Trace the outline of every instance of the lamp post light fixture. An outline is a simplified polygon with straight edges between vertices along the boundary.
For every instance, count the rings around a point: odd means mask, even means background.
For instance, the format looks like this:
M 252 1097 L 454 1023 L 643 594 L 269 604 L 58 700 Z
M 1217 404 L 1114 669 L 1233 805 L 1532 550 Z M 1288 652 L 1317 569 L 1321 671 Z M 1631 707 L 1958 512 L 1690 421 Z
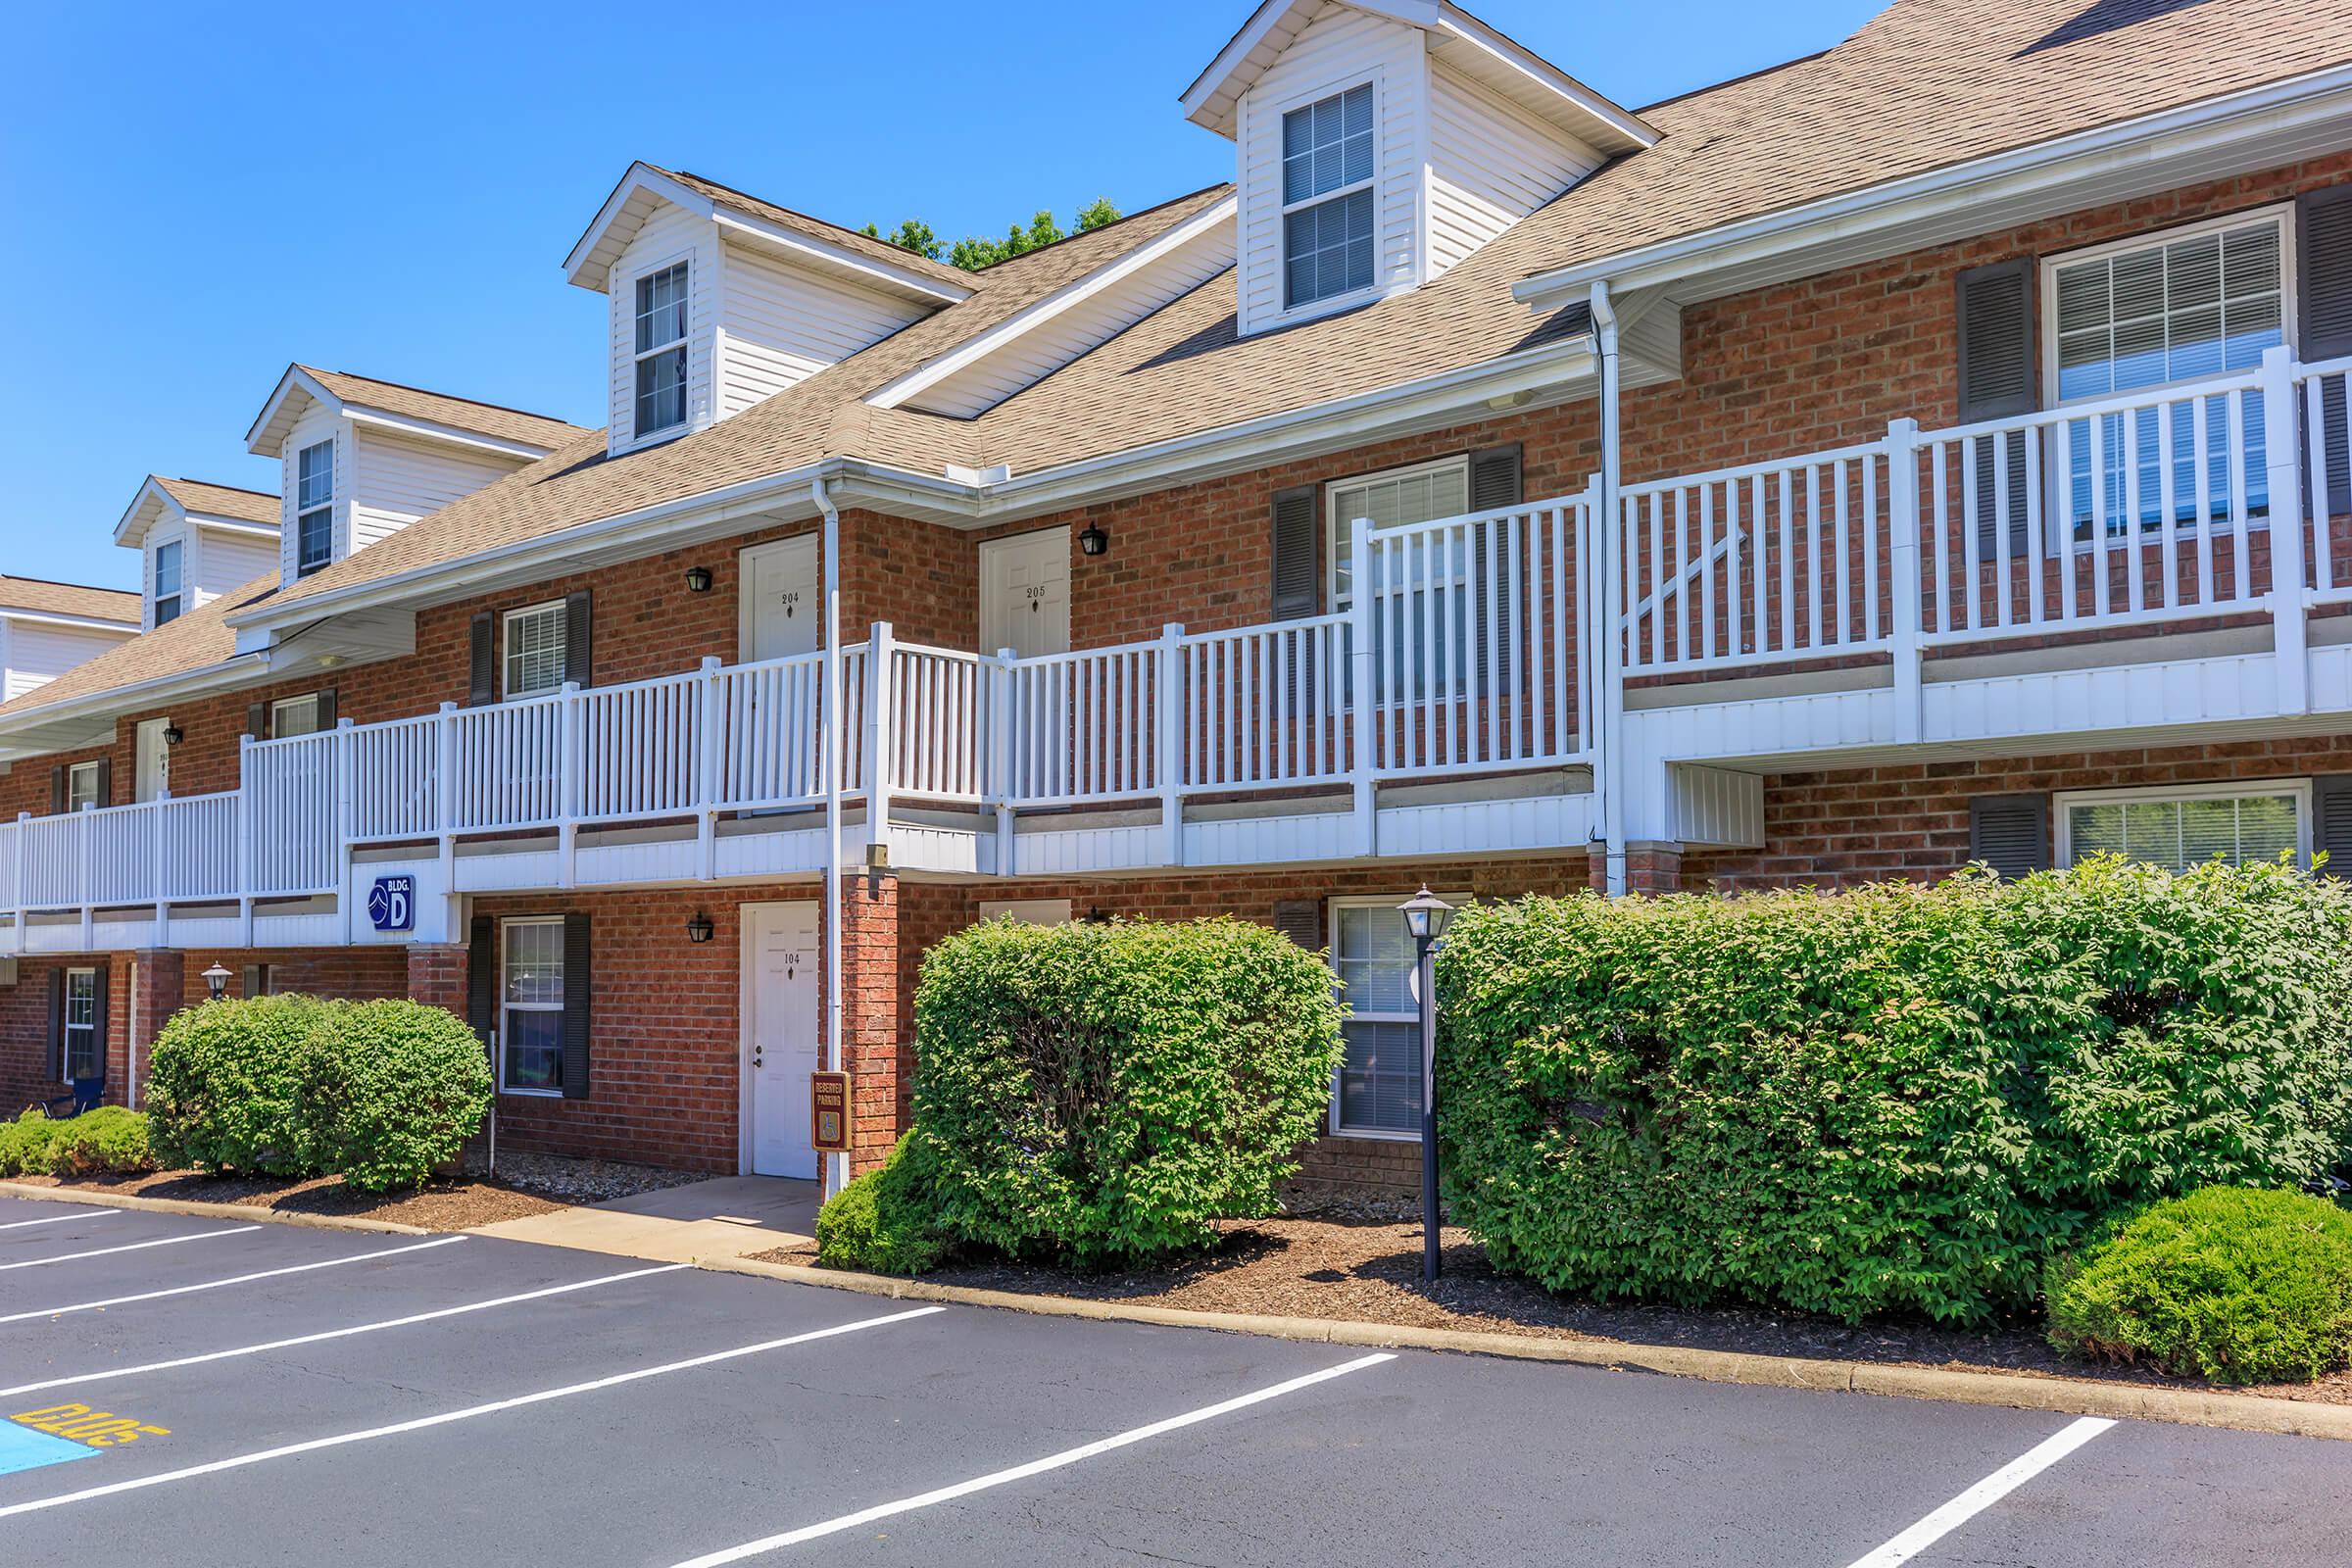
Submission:
M 221 1001 L 232 973 L 217 960 L 200 975 L 207 985 L 212 1001 Z
M 1439 1163 L 1435 1060 L 1436 1004 L 1434 979 L 1434 953 L 1455 910 L 1424 886 L 1416 896 L 1397 907 L 1416 946 L 1416 984 L 1422 1062 L 1421 1126 L 1424 1242 L 1423 1280 L 1433 1282 L 1440 1277 Z

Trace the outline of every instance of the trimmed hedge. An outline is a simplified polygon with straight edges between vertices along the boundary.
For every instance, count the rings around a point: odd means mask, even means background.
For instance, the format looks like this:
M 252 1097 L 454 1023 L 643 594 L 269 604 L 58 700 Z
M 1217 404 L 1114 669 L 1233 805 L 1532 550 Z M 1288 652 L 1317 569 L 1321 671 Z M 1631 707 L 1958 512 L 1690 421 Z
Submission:
M 940 1227 L 931 1187 L 936 1159 L 923 1140 L 911 1136 L 903 1138 L 884 1164 L 858 1177 L 822 1206 L 814 1227 L 818 1260 L 821 1266 L 877 1273 L 914 1275 L 936 1268 L 955 1243 Z
M 209 1171 L 239 1170 L 293 1177 L 337 1173 L 368 1191 L 418 1184 L 458 1154 L 487 1110 L 492 1087 L 485 1054 L 470 1028 L 446 1010 L 404 1000 L 345 1002 L 283 995 L 206 1003 L 173 1015 L 156 1039 L 148 1090 L 157 1158 Z
M 2352 1362 L 2352 1214 L 2324 1199 L 2291 1192 L 2213 1187 L 2150 1206 L 2076 1253 L 2052 1259 L 2046 1280 L 2051 1344 L 2066 1351 L 2108 1359 L 2149 1362 L 2167 1372 L 2234 1384 L 2316 1380 Z
M 999 918 L 937 943 L 923 958 L 915 1004 L 918 1039 L 913 1126 L 934 1221 L 943 1234 L 1017 1255 L 1050 1256 L 1092 1268 L 1208 1245 L 1217 1219 L 1273 1213 L 1277 1182 L 1296 1170 L 1295 1152 L 1320 1129 L 1341 1046 L 1329 972 L 1319 959 L 1269 928 L 1221 918 L 1184 923 L 1119 921 L 1039 927 Z
M 48 1118 L 38 1106 L 27 1109 L 14 1122 L 0 1123 L 0 1177 L 44 1173 L 63 1177 L 138 1172 L 153 1168 L 147 1116 L 117 1105 L 101 1105 L 74 1118 Z
M 0 1177 L 47 1172 L 50 1145 L 57 1131 L 66 1122 L 49 1118 L 37 1105 L 24 1110 L 15 1121 L 0 1123 Z
M 2210 1184 L 2290 1185 L 2340 1160 L 2352 1122 L 2352 905 L 2337 888 L 2278 864 L 2181 874 L 2106 859 L 2007 884 L 1974 873 L 1931 887 L 1895 884 L 1839 894 L 1543 900 L 1466 910 L 1440 956 L 1442 1141 L 1453 1215 L 1482 1239 L 1494 1262 L 1556 1289 L 1690 1303 L 1739 1298 L 1845 1317 L 1912 1309 L 1948 1322 L 1981 1322 L 2034 1300 L 2044 1263 L 2106 1218 L 2147 1200 Z

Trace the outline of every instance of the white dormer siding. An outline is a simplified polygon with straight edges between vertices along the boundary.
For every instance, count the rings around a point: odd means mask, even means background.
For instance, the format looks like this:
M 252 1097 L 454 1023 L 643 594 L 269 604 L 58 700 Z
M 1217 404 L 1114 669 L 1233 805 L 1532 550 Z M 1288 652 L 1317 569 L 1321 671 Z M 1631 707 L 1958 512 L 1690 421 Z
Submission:
M 35 618 L 25 618 L 0 612 L 0 700 L 14 700 L 39 688 L 64 672 L 122 643 L 131 633 L 129 628 L 111 630 L 57 623 Z
M 708 426 L 713 418 L 713 334 L 716 303 L 711 281 L 719 272 L 717 232 L 710 221 L 674 206 L 663 205 L 648 218 L 612 270 L 611 298 L 609 451 L 616 453 Z M 640 431 L 637 414 L 637 304 L 640 282 L 682 263 L 687 269 L 686 394 L 684 422 Z
M 1605 160 L 1596 150 L 1439 65 L 1430 74 L 1429 230 L 1427 277 L 1431 280 L 1558 195 Z
M 333 453 L 328 564 L 349 555 L 353 459 L 351 422 L 330 407 L 316 401 L 295 420 L 283 441 L 281 486 L 280 579 L 290 583 L 302 574 L 300 565 L 302 502 L 301 464 L 303 452 L 323 443 L 331 445 Z
M 352 482 L 348 508 L 350 550 L 361 549 L 514 471 L 517 465 L 513 460 L 402 440 L 366 427 L 351 431 Z
M 142 552 L 142 628 L 150 630 L 169 619 L 188 613 L 269 571 L 278 560 L 277 544 L 263 531 L 208 526 L 184 517 L 176 522 L 157 524 L 147 535 Z M 159 614 L 167 589 L 175 589 L 176 615 Z M 174 548 L 177 553 L 177 584 L 167 583 L 165 565 Z
M 1245 333 L 1355 306 L 1420 282 L 1425 152 L 1429 120 L 1429 67 L 1420 29 L 1351 9 L 1336 8 L 1303 29 L 1240 101 L 1236 129 L 1239 198 L 1237 293 L 1240 330 Z M 1373 259 L 1371 284 L 1359 290 L 1292 307 L 1286 299 L 1284 126 L 1286 115 L 1368 83 L 1373 96 Z
M 727 417 L 856 353 L 927 314 L 927 310 L 880 293 L 823 279 L 781 266 L 744 246 L 722 242 L 715 345 L 719 418 Z

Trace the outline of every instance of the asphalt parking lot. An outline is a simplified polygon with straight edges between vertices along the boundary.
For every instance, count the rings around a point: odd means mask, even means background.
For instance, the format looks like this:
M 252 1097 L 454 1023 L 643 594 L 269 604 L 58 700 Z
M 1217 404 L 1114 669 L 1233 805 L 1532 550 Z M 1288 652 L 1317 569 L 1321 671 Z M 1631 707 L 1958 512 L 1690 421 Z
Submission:
M 2352 1561 L 2352 1445 L 1888 1398 L 1728 1387 L 1638 1374 L 1407 1351 L 1391 1355 L 1235 1335 L 937 1307 L 517 1243 L 332 1232 L 0 1199 L 0 1563 L 108 1559 L 151 1565 L 559 1563 L 662 1568 L 687 1563 L 1194 1564 L 1512 1563 L 1851 1565 L 2320 1564 Z

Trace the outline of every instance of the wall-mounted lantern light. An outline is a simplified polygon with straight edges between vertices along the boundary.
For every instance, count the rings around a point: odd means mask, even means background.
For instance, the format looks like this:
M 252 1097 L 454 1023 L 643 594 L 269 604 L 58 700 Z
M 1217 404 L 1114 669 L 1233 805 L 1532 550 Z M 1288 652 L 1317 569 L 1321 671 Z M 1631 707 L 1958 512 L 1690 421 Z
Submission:
M 201 978 L 206 982 L 212 1001 L 222 1000 L 231 973 L 217 960 L 201 974 Z
M 1107 553 L 1108 535 L 1099 524 L 1091 523 L 1078 536 L 1081 552 L 1088 557 L 1101 557 Z
M 694 565 L 687 568 L 684 574 L 685 583 L 690 592 L 698 594 L 709 592 L 713 584 L 713 574 L 708 566 Z
M 707 913 L 699 910 L 687 922 L 687 933 L 690 943 L 698 945 L 710 943 L 714 932 L 713 922 Z
M 167 726 L 163 732 L 163 739 L 167 746 L 175 747 L 182 743 L 185 734 L 179 726 L 173 724 Z

